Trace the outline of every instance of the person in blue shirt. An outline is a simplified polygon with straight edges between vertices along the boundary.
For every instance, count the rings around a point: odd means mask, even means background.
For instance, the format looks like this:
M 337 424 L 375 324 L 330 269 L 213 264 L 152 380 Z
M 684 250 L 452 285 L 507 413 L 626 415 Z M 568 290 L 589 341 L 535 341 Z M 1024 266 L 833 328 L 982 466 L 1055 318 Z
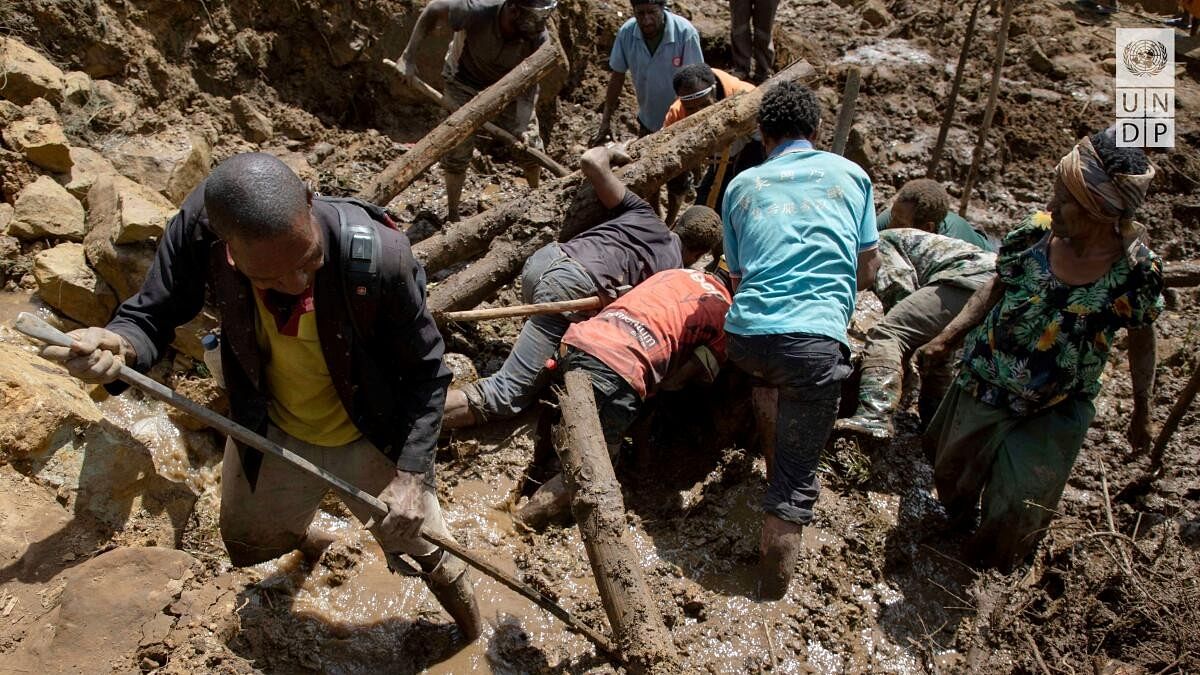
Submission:
M 626 21 L 618 31 L 609 59 L 611 74 L 599 129 L 590 141 L 592 146 L 600 145 L 611 138 L 612 117 L 617 108 L 627 72 L 631 74 L 638 103 L 639 137 L 661 129 L 667 111 L 676 98 L 673 83 L 674 73 L 683 66 L 704 62 L 698 31 L 689 21 L 665 9 L 665 0 L 632 0 L 634 17 Z
M 831 433 L 839 406 L 841 383 L 851 373 L 847 329 L 858 291 L 872 287 L 880 262 L 871 180 L 858 165 L 837 155 L 813 149 L 812 141 L 820 121 L 819 103 L 811 90 L 795 82 L 781 82 L 764 93 L 757 116 L 767 161 L 744 171 L 731 181 L 723 203 L 724 253 L 736 291 L 726 322 L 729 360 L 778 394 L 774 411 L 760 411 L 759 420 L 774 421 L 773 446 L 771 430 L 762 428 L 768 459 L 768 487 L 763 503 L 765 514 L 760 547 L 760 593 L 766 599 L 779 599 L 787 592 L 800 546 L 801 527 L 811 521 L 820 486 L 816 474 L 820 454 Z M 756 404 L 767 399 L 756 391 Z

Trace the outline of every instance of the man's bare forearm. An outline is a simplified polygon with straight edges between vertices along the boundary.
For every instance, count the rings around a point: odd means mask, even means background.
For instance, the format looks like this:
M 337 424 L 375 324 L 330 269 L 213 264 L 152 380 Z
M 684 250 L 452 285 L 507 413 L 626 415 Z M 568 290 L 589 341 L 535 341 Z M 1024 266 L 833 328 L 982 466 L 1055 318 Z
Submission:
M 1153 395 L 1157 359 L 1156 350 L 1156 336 L 1152 325 L 1139 328 L 1128 329 L 1129 360 L 1135 407 L 1144 407 L 1148 409 Z

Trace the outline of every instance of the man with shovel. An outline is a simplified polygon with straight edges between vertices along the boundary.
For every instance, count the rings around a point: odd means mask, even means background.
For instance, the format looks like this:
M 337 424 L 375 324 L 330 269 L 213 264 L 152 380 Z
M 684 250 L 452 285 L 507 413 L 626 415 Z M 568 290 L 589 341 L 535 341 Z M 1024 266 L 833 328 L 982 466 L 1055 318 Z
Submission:
M 358 203 L 316 197 L 286 165 L 268 154 L 246 153 L 227 159 L 190 195 L 167 227 L 140 293 L 123 303 L 107 327 L 73 331 L 74 348 L 45 347 L 42 355 L 63 362 L 76 378 L 110 384 L 124 364 L 145 372 L 160 357 L 178 327 L 200 312 L 207 293 L 221 316 L 223 373 L 234 420 L 372 495 L 387 505 L 388 515 L 376 523 L 361 503 L 346 504 L 369 528 L 394 565 L 421 576 L 469 640 L 480 635 L 481 621 L 464 563 L 420 537 L 422 527 L 450 539 L 435 492 L 434 451 L 450 374 L 442 363 L 443 341 L 425 305 L 425 277 L 403 234 L 387 227 Z M 220 531 L 233 564 L 253 565 L 298 548 L 314 558 L 333 538 L 311 524 L 329 484 L 278 458 L 229 441 L 222 464 Z M 409 555 L 416 565 L 402 562 L 400 553 Z
M 462 106 L 518 66 L 550 38 L 546 27 L 547 19 L 557 5 L 557 0 L 432 0 L 421 12 L 397 65 L 414 89 L 421 89 L 415 58 L 425 40 L 439 25 L 447 25 L 457 33 L 453 47 L 458 53 L 455 59 L 447 59 L 442 73 L 445 84 L 444 97 L 455 108 Z M 523 141 L 527 146 L 540 150 L 543 146 L 534 109 L 539 89 L 535 85 L 504 109 L 494 122 Z M 460 198 L 474 147 L 473 136 L 455 148 L 441 160 L 445 178 L 449 221 L 458 221 Z M 537 188 L 540 176 L 540 167 L 535 158 L 524 153 L 518 160 L 530 187 Z

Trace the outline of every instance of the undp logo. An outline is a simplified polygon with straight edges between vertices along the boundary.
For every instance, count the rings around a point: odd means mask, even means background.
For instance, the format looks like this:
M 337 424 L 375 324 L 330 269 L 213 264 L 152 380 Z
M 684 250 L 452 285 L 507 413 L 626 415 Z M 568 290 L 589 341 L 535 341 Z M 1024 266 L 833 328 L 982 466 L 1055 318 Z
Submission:
M 1125 68 L 1134 76 L 1149 78 L 1158 75 L 1165 69 L 1169 62 L 1168 47 L 1158 40 L 1138 39 L 1125 45 L 1122 56 Z

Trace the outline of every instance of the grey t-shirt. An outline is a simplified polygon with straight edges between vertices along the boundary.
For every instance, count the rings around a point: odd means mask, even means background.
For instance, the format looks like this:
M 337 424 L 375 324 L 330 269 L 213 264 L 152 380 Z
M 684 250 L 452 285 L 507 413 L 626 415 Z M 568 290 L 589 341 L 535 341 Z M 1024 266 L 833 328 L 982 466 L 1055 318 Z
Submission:
M 622 286 L 635 286 L 659 271 L 683 267 L 679 237 L 669 230 L 650 204 L 627 189 L 621 203 L 613 209 L 614 217 L 583 232 L 560 246 L 564 253 L 582 265 L 595 282 L 598 289 L 610 298 L 616 298 Z
M 453 31 L 465 31 L 462 51 L 457 65 L 456 78 L 475 89 L 481 90 L 495 83 L 531 54 L 549 38 L 548 32 L 544 31 L 535 39 L 520 37 L 506 41 L 500 30 L 499 17 L 504 0 L 454 0 L 449 7 L 449 22 Z

